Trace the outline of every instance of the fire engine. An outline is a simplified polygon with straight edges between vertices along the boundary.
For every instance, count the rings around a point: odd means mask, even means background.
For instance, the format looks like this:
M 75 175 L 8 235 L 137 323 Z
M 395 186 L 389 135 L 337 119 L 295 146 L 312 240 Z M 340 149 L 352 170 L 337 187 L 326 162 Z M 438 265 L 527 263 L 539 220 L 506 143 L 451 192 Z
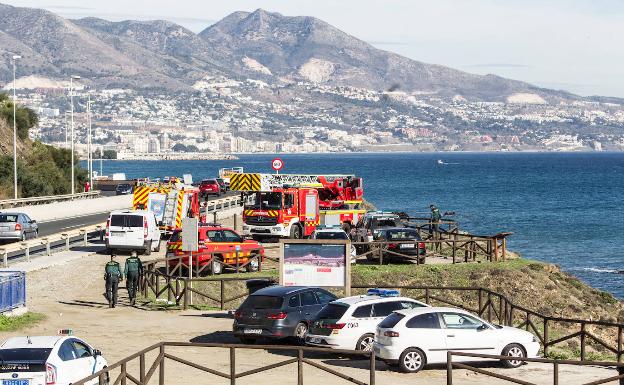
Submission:
M 361 207 L 363 195 L 362 179 L 351 175 L 314 175 L 238 173 L 231 176 L 230 190 L 243 192 L 249 197 L 243 211 L 243 235 L 258 239 L 266 237 L 284 237 L 296 239 L 310 236 L 319 225 L 328 226 L 341 226 L 348 232 L 352 226 L 356 224 L 365 212 Z
M 160 229 L 166 234 L 171 234 L 173 230 L 181 229 L 182 223 L 182 218 L 189 217 L 195 217 L 203 221 L 200 210 L 200 192 L 198 188 L 192 186 L 176 184 L 146 183 L 135 188 L 133 199 L 133 207 L 135 210 L 140 209 L 144 209 L 154 213 L 155 217 Z

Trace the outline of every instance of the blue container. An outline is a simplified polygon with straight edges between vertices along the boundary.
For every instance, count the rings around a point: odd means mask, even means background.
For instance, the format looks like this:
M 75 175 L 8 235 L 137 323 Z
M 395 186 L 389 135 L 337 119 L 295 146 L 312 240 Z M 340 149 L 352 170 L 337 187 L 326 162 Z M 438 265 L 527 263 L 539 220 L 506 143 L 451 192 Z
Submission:
M 0 313 L 6 312 L 26 305 L 26 277 L 25 272 L 19 271 L 0 271 Z

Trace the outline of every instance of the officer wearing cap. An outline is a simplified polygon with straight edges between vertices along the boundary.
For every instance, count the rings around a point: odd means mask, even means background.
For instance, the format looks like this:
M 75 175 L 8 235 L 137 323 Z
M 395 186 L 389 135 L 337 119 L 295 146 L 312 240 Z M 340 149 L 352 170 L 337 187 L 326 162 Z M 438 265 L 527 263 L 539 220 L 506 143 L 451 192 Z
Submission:
M 117 305 L 118 294 L 117 296 L 119 282 L 123 280 L 123 275 L 122 275 L 119 263 L 115 259 L 116 255 L 111 253 L 111 260 L 106 264 L 104 278 L 106 282 L 106 297 L 109 303 L 109 307 L 113 308 Z
M 435 205 L 431 204 L 430 206 L 431 212 L 431 224 L 430 231 L 433 239 L 438 241 L 441 237 L 440 230 L 441 214 L 439 210 Z M 437 250 L 441 250 L 441 243 L 435 243 L 433 247 Z
M 134 306 L 136 298 L 136 294 L 138 287 L 139 276 L 143 273 L 143 266 L 141 261 L 138 257 L 136 251 L 133 251 L 130 257 L 126 259 L 124 271 L 126 278 L 126 285 L 131 305 Z

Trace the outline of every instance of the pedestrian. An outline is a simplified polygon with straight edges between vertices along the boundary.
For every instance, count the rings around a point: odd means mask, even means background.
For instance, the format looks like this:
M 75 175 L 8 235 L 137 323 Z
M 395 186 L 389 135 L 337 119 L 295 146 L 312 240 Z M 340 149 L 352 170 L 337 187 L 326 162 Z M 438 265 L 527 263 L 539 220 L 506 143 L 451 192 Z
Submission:
M 130 257 L 126 259 L 124 271 L 126 278 L 126 286 L 127 288 L 131 306 L 134 306 L 136 298 L 136 294 L 138 289 L 138 283 L 140 275 L 142 275 L 143 271 L 143 266 L 141 260 L 139 259 L 136 251 L 132 251 L 132 253 Z
M 115 260 L 116 256 L 115 254 L 111 254 L 111 260 L 106 264 L 104 278 L 106 282 L 106 297 L 109 303 L 109 307 L 113 308 L 117 305 L 118 293 L 117 295 L 119 282 L 123 281 L 123 277 L 121 271 L 119 263 Z
M 437 241 L 441 238 L 440 229 L 441 216 L 440 211 L 434 204 L 430 205 L 431 214 L 430 223 L 431 221 L 430 228 L 430 232 L 433 239 Z M 436 251 L 441 250 L 441 243 L 437 242 L 433 244 Z
M 89 192 L 90 190 L 90 186 L 91 188 L 89 181 L 86 181 L 84 187 L 84 192 Z

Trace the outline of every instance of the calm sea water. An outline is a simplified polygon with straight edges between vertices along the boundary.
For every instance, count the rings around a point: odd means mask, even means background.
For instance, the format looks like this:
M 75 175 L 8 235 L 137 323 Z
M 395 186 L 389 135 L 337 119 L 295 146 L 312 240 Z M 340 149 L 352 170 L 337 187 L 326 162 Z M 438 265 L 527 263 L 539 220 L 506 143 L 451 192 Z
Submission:
M 282 155 L 286 173 L 354 173 L 364 178 L 365 197 L 380 209 L 413 212 L 426 212 L 430 203 L 435 203 L 444 211 L 455 211 L 463 229 L 476 233 L 492 234 L 503 231 L 510 231 L 514 233 L 509 239 L 511 248 L 526 257 L 555 263 L 597 288 L 610 292 L 624 299 L 624 275 L 616 273 L 624 268 L 624 153 L 496 153 L 490 154 L 456 153 L 394 154 L 320 154 Z M 237 161 L 104 161 L 103 173 L 124 172 L 130 177 L 159 177 L 192 173 L 195 179 L 214 176 L 221 167 L 244 166 L 245 171 L 270 172 L 271 155 L 244 155 Z

